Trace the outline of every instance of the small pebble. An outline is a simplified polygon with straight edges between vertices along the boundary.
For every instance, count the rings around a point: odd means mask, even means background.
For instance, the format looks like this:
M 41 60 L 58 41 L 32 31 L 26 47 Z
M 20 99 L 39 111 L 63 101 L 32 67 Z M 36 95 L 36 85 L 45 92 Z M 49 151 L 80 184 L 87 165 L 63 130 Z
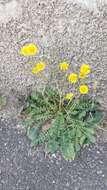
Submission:
M 97 174 L 102 174 L 102 173 L 101 169 L 100 171 L 97 171 Z

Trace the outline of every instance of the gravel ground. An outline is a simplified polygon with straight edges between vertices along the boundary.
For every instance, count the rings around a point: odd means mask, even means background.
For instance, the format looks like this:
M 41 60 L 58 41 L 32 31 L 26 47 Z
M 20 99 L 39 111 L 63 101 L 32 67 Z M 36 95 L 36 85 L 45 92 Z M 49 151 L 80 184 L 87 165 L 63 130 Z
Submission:
M 95 76 L 94 81 L 97 80 L 99 85 L 98 92 L 102 100 L 104 106 L 107 111 L 107 108 L 107 51 L 107 10 L 107 5 L 100 7 L 98 12 L 93 12 L 90 7 L 92 5 L 96 4 L 96 0 L 90 2 L 89 7 L 89 0 L 85 0 L 82 4 L 86 6 L 81 7 L 81 3 L 79 4 L 83 0 L 78 0 L 77 3 L 73 3 L 73 0 L 25 0 L 27 1 L 19 0 L 9 0 L 1 1 L 0 6 L 0 91 L 5 94 L 9 94 L 11 89 L 17 90 L 21 94 L 26 94 L 29 87 L 35 86 L 35 80 L 36 82 L 36 87 L 40 86 L 43 82 L 43 78 L 38 79 L 30 73 L 33 66 L 33 64 L 28 64 L 30 60 L 35 64 L 37 61 L 42 59 L 51 64 L 55 63 L 56 66 L 60 61 L 65 60 L 71 64 L 72 70 L 77 71 L 78 67 L 83 63 L 87 63 L 91 65 L 92 69 L 96 72 Z M 32 59 L 26 58 L 19 55 L 19 49 L 25 44 L 31 42 L 38 44 L 39 50 L 39 54 Z M 72 56 L 74 56 L 73 62 L 71 60 Z M 99 5 L 105 1 L 100 1 Z M 47 70 L 46 72 L 47 76 L 49 73 Z
M 25 134 L 20 125 L 18 125 L 17 115 L 19 114 L 24 102 L 24 97 L 35 84 L 35 77 L 30 74 L 32 64 L 27 64 L 30 60 L 19 55 L 19 48 L 30 41 L 38 44 L 40 51 L 38 56 L 33 58 L 33 62 L 43 59 L 48 62 L 57 64 L 62 60 L 67 60 L 69 63 L 73 55 L 75 57 L 71 64 L 72 64 L 73 69 L 82 63 L 89 63 L 96 73 L 96 79 L 99 83 L 99 94 L 102 99 L 102 101 L 106 111 L 107 109 L 107 50 L 107 26 L 106 28 L 107 21 L 106 6 L 100 8 L 98 13 L 94 12 L 90 9 L 81 8 L 79 4 L 72 3 L 72 0 L 25 0 L 27 1 L 19 0 L 7 0 L 5 1 L 1 0 L 0 3 L 0 94 L 2 93 L 7 96 L 7 103 L 6 108 L 0 112 L 0 190 L 107 190 L 107 132 L 105 131 L 98 135 L 98 139 L 96 144 L 86 148 L 82 151 L 79 157 L 75 161 L 67 162 L 62 159 L 59 154 L 53 155 L 50 157 L 45 155 L 41 146 L 36 151 L 31 149 L 29 142 Z M 42 85 L 43 80 L 37 81 L 37 86 Z
M 0 190 L 107 190 L 107 141 L 98 140 L 96 144 L 84 149 L 81 153 L 79 157 L 74 161 L 69 162 L 65 161 L 61 158 L 59 154 L 53 155 L 50 157 L 45 155 L 41 146 L 36 151 L 31 149 L 29 143 L 28 139 L 26 137 L 25 133 L 19 125 L 18 125 L 16 120 L 12 119 L 5 120 L 1 117 L 0 126 Z

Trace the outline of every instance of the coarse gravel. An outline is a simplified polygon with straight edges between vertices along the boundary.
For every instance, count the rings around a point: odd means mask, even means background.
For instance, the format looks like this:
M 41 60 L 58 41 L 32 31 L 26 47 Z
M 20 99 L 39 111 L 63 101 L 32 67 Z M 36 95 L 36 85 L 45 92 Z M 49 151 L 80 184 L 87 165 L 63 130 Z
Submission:
M 4 94 L 8 95 L 12 89 L 21 94 L 26 94 L 29 88 L 31 89 L 35 87 L 36 88 L 41 85 L 42 86 L 44 85 L 44 81 L 42 77 L 39 79 L 31 74 L 31 70 L 33 66 L 38 60 L 43 60 L 51 65 L 55 64 L 57 66 L 60 61 L 65 60 L 71 64 L 72 70 L 77 71 L 79 67 L 82 63 L 89 63 L 95 73 L 93 80 L 98 82 L 98 95 L 100 96 L 104 109 L 107 110 L 107 52 L 107 6 L 105 0 L 105 5 L 100 7 L 98 12 L 92 9 L 88 9 L 89 1 L 85 0 L 82 4 L 87 4 L 86 8 L 79 3 L 75 3 L 71 0 L 24 0 L 11 0 L 9 1 L 1 1 L 0 6 L 0 74 L 0 92 Z M 33 58 L 29 58 L 23 57 L 19 55 L 19 49 L 25 44 L 31 42 L 38 44 L 39 50 L 39 54 Z M 50 73 L 47 69 L 45 73 L 48 78 Z M 94 5 L 91 0 L 90 4 Z M 76 1 L 79 2 L 83 2 L 80 0 Z M 71 60 L 74 55 L 74 58 L 71 62 Z M 31 61 L 33 64 L 29 64 Z

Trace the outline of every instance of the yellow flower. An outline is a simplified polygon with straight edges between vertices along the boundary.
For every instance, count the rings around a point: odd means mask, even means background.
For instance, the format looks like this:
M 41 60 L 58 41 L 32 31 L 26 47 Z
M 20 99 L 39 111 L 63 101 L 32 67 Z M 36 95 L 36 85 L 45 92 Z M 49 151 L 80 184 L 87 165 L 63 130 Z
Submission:
M 46 66 L 47 65 L 43 62 L 40 62 L 38 63 L 33 67 L 32 72 L 34 74 L 40 73 L 39 72 L 44 70 Z
M 69 66 L 69 64 L 65 62 L 63 62 L 59 64 L 60 70 L 64 71 L 68 70 Z
M 68 78 L 69 82 L 74 83 L 76 83 L 78 80 L 78 75 L 76 73 L 72 73 L 70 74 L 69 74 Z
M 87 77 L 87 74 L 83 73 L 80 72 L 79 77 L 81 79 L 83 79 Z
M 35 44 L 31 43 L 32 44 L 28 44 L 24 46 L 20 49 L 20 54 L 26 56 L 33 56 L 37 54 L 38 52 L 38 48 Z
M 87 94 L 89 91 L 89 89 L 87 85 L 81 85 L 79 88 L 80 93 L 83 94 Z
M 91 69 L 89 65 L 87 64 L 83 64 L 80 69 L 80 72 L 81 76 L 84 76 L 90 73 L 91 71 Z
M 68 100 L 72 100 L 74 96 L 74 94 L 72 93 L 68 93 L 65 95 L 65 99 Z

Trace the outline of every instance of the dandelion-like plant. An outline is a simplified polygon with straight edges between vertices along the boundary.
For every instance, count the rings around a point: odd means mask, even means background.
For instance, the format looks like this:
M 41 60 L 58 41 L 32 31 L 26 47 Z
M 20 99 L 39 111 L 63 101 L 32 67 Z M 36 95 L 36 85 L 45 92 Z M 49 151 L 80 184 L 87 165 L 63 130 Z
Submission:
M 55 71 L 52 70 L 52 75 L 51 73 L 52 78 L 50 80 L 50 84 L 48 83 L 42 91 L 33 92 L 27 97 L 26 105 L 23 110 L 22 115 L 24 115 L 24 120 L 23 122 L 26 127 L 28 137 L 31 141 L 31 145 L 34 147 L 40 144 L 44 144 L 46 152 L 50 153 L 54 153 L 59 149 L 63 157 L 67 160 L 74 159 L 79 152 L 82 146 L 90 143 L 94 143 L 96 138 L 95 137 L 95 128 L 98 123 L 101 122 L 102 114 L 100 110 L 100 106 L 99 102 L 92 97 L 91 92 L 97 89 L 92 85 L 91 87 L 89 84 L 89 80 L 93 72 L 89 64 L 83 64 L 78 68 L 76 69 L 77 73 L 73 71 L 72 64 L 65 61 L 61 61 L 55 68 Z M 32 68 L 31 74 L 36 76 L 35 77 L 42 76 L 46 68 L 52 66 L 42 61 L 35 64 Z M 22 47 L 20 51 L 22 55 L 27 56 L 34 56 L 38 51 L 37 46 L 33 44 L 29 44 Z M 53 83 L 55 85 L 51 85 L 51 82 L 55 79 L 53 78 L 57 78 L 57 81 Z M 39 72 L 42 75 L 38 75 Z

